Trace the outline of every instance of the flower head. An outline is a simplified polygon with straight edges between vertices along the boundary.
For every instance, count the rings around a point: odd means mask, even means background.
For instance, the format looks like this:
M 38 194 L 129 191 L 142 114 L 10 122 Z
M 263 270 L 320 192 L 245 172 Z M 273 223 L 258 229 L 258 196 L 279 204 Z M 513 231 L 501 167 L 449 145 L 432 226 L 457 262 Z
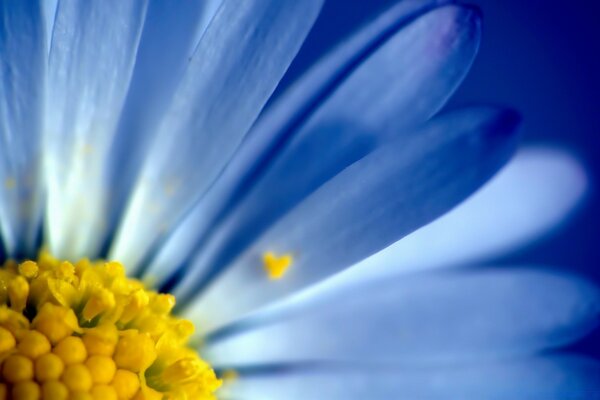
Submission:
M 323 0 L 228 0 L 186 1 L 60 0 L 56 2 L 3 1 L 0 5 L 0 138 L 4 146 L 0 159 L 0 231 L 7 258 L 0 272 L 0 398 L 241 399 L 465 398 L 504 398 L 531 392 L 542 398 L 574 397 L 599 388 L 591 377 L 599 369 L 595 361 L 533 356 L 581 337 L 592 327 L 600 309 L 600 294 L 594 286 L 568 275 L 532 270 L 423 274 L 408 278 L 388 266 L 402 260 L 391 245 L 408 235 L 409 250 L 425 235 L 424 255 L 435 241 L 435 221 L 481 188 L 510 160 L 517 146 L 519 114 L 503 107 L 476 106 L 436 115 L 468 72 L 480 44 L 481 16 L 475 7 L 436 1 L 400 1 L 345 42 L 311 69 L 277 100 L 271 98 L 318 16 Z M 557 163 L 566 178 L 553 181 L 562 188 L 586 181 L 578 168 Z M 552 374 L 580 379 L 580 387 L 545 384 Z M 552 219 L 560 221 L 577 202 L 578 194 Z M 368 270 L 369 261 L 384 266 L 377 275 Z M 455 226 L 445 238 L 461 237 Z
M 149 399 L 176 398 L 215 399 L 214 393 L 221 383 L 210 366 L 187 344 L 195 328 L 190 321 L 175 318 L 170 314 L 175 302 L 174 297 L 146 290 L 142 283 L 125 277 L 123 265 L 113 262 L 91 262 L 85 259 L 73 264 L 67 261 L 58 261 L 43 251 L 38 262 L 28 261 L 19 264 L 9 260 L 0 271 L 1 298 L 5 299 L 0 312 L 0 347 L 5 358 L 1 373 L 3 390 L 12 392 L 14 398 L 34 398 L 61 399 L 79 393 L 87 394 L 99 399 L 145 398 Z

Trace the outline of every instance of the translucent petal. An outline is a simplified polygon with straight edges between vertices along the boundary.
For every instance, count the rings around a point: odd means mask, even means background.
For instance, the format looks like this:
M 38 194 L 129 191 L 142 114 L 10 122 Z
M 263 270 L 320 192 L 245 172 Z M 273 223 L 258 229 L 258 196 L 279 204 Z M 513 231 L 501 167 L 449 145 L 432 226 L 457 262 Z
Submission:
M 223 168 L 253 123 L 295 55 L 319 12 L 322 0 L 290 1 L 250 0 L 242 3 L 235 1 L 224 1 L 201 39 L 165 117 L 160 123 L 156 137 L 150 147 L 111 252 L 111 257 L 123 260 L 133 273 L 149 251 L 154 249 L 164 233 L 181 218 L 206 190 Z
M 189 303 L 191 315 L 202 317 L 204 329 L 211 329 L 235 319 L 246 312 L 321 280 L 378 251 L 449 210 L 483 184 L 507 161 L 515 147 L 514 131 L 520 119 L 514 112 L 490 108 L 479 108 L 456 112 L 440 118 L 412 135 L 413 141 L 399 140 L 381 148 L 349 167 L 322 187 L 278 222 L 245 252 L 204 291 L 199 299 Z M 262 266 L 262 254 L 268 251 L 294 254 L 294 264 L 285 278 L 274 283 L 268 280 Z M 181 296 L 197 293 L 199 283 L 192 269 L 176 293 Z M 220 311 L 216 316 L 212 311 L 217 304 Z M 203 252 L 202 256 L 211 257 L 210 252 Z
M 600 363 L 595 360 L 574 356 L 549 356 L 549 357 L 525 359 L 493 364 L 481 363 L 463 367 L 449 366 L 440 366 L 436 368 L 420 369 L 407 367 L 336 369 L 331 369 L 313 367 L 267 368 L 247 377 L 243 376 L 222 389 L 220 395 L 225 400 L 323 400 L 389 400 L 426 400 L 471 399 L 504 400 L 508 399 L 531 400 L 600 399 Z
M 123 212 L 135 178 L 150 144 L 156 133 L 158 124 L 165 115 L 201 37 L 223 0 L 205 0 L 203 1 L 160 1 L 150 2 L 136 58 L 135 67 L 115 139 L 111 146 L 110 158 L 107 162 L 111 181 L 115 183 L 110 198 L 110 212 L 107 229 L 107 235 L 114 232 Z
M 449 213 L 362 262 L 336 279 L 348 279 L 359 280 L 369 276 L 383 276 L 393 273 L 463 265 L 503 255 L 520 248 L 552 232 L 568 219 L 585 197 L 589 183 L 585 172 L 579 162 L 571 155 L 561 150 L 545 147 L 526 147 L 521 150 L 506 168 L 477 193 Z
M 339 287 L 299 301 L 284 308 L 252 318 L 232 329 L 213 336 L 202 353 L 215 365 L 251 365 L 306 361 L 348 361 L 354 363 L 379 361 L 396 362 L 413 366 L 508 357 L 533 353 L 568 343 L 583 336 L 596 326 L 600 313 L 600 291 L 594 286 L 573 276 L 527 269 L 473 271 L 402 275 Z
M 228 169 L 239 170 L 221 178 L 230 183 L 232 174 L 242 177 L 255 168 L 247 164 L 243 168 L 239 163 L 252 159 L 246 152 L 251 151 L 255 153 L 250 165 L 260 163 L 262 155 L 255 149 L 269 140 L 278 148 L 267 163 L 256 175 L 245 193 L 243 185 L 229 198 L 223 198 L 222 187 L 215 188 L 198 206 L 204 215 L 209 210 L 216 220 L 222 212 L 225 220 L 210 233 L 221 242 L 222 252 L 232 253 L 241 250 L 277 219 L 328 180 L 393 135 L 395 139 L 410 132 L 407 128 L 430 117 L 444 102 L 464 76 L 473 61 L 479 43 L 479 17 L 474 10 L 457 7 L 442 7 L 425 15 L 379 43 L 339 82 L 337 88 L 320 100 L 319 107 L 293 132 L 278 131 L 279 137 L 273 137 L 275 133 L 269 125 L 259 125 Z M 155 263 L 152 275 L 160 279 L 171 270 L 163 267 L 174 259 L 163 254 Z M 204 238 L 200 232 L 212 218 L 192 217 L 196 238 L 196 244 Z M 298 106 L 295 91 L 282 101 L 290 106 Z M 319 74 L 313 73 L 298 84 L 310 86 Z M 210 202 L 220 203 L 221 210 L 214 210 Z M 187 253 L 178 242 L 177 247 L 183 255 Z
M 97 0 L 83 2 L 75 0 L 64 0 L 59 3 L 55 20 L 48 67 L 48 82 L 46 98 L 46 123 L 44 127 L 44 174 L 48 185 L 47 226 L 50 249 L 57 257 L 69 259 L 96 256 L 104 236 L 98 234 L 106 226 L 107 206 L 110 190 L 106 175 L 106 160 L 129 85 L 135 61 L 138 44 L 145 18 L 147 3 L 143 1 Z
M 479 21 L 475 12 L 469 9 L 446 7 L 435 10 L 407 25 L 416 16 L 434 6 L 431 2 L 405 1 L 392 8 L 306 74 L 259 122 L 221 177 L 197 206 L 192 214 L 175 233 L 150 270 L 151 276 L 159 280 L 172 273 L 173 260 L 183 261 L 191 253 L 200 251 L 206 236 L 214 233 L 215 225 L 228 231 L 217 235 L 226 239 L 222 246 L 234 244 L 240 249 L 275 220 L 334 175 L 367 153 L 379 142 L 390 136 L 397 136 L 408 132 L 402 129 L 427 119 L 445 102 L 471 65 L 479 42 Z
M 47 58 L 45 22 L 42 7 L 38 2 L 4 1 L 0 3 L 0 71 L 0 143 L 2 154 L 0 158 L 0 181 L 4 188 L 0 192 L 0 228 L 5 248 L 10 256 L 21 256 L 34 250 L 41 220 L 41 202 L 42 190 L 39 177 L 40 146 L 39 142 L 42 113 L 42 104 Z

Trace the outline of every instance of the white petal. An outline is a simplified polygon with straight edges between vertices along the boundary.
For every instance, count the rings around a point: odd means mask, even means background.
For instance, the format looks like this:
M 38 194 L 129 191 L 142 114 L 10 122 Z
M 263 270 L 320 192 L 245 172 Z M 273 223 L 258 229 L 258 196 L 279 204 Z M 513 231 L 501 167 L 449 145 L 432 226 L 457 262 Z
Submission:
M 205 0 L 201 1 L 150 1 L 136 58 L 135 66 L 120 120 L 115 140 L 112 144 L 109 165 L 110 179 L 113 183 L 110 199 L 110 214 L 106 226 L 107 236 L 114 232 L 121 218 L 133 185 L 149 146 L 157 131 L 157 126 L 165 115 L 200 40 L 223 0 Z
M 368 36 L 372 40 L 356 45 L 356 38 L 345 46 L 354 45 L 355 56 L 349 62 L 346 47 L 335 52 L 299 81 L 294 89 L 259 122 L 224 173 L 198 205 L 196 211 L 172 237 L 151 271 L 153 277 L 160 279 L 172 273 L 173 262 L 191 253 L 190 248 L 195 245 L 198 253 L 217 237 L 224 247 L 233 242 L 240 249 L 247 245 L 275 221 L 339 172 L 387 141 L 413 133 L 408 128 L 425 121 L 444 104 L 469 69 L 478 48 L 480 25 L 479 14 L 472 9 L 452 6 L 434 9 L 414 20 L 416 2 L 403 2 L 390 10 L 357 36 Z M 194 240 L 185 238 L 183 230 Z M 172 255 L 175 247 L 180 254 Z
M 69 259 L 95 256 L 104 237 L 98 234 L 106 224 L 106 204 L 110 195 L 106 180 L 106 160 L 129 85 L 136 57 L 136 52 L 146 13 L 146 1 L 92 0 L 83 2 L 76 0 L 63 0 L 58 5 L 50 51 L 48 84 L 46 100 L 46 124 L 44 128 L 45 176 L 48 185 L 47 226 L 50 249 L 57 257 Z
M 167 114 L 161 122 L 155 139 L 150 148 L 110 255 L 124 262 L 131 272 L 135 272 L 140 263 L 157 245 L 163 233 L 179 221 L 210 185 L 222 170 L 256 118 L 299 49 L 320 10 L 322 0 L 286 1 L 268 0 L 250 0 L 242 2 L 225 0 L 204 34 L 188 67 Z
M 205 269 L 190 269 L 175 292 L 181 302 L 187 302 L 203 322 L 201 329 L 210 329 L 232 321 L 247 312 L 325 279 L 376 252 L 444 213 L 468 196 L 494 174 L 511 156 L 516 144 L 515 130 L 520 120 L 517 114 L 509 110 L 481 107 L 458 111 L 438 118 L 425 127 L 378 149 L 349 167 L 325 184 L 279 221 L 240 256 L 233 252 L 201 253 L 200 265 L 208 265 L 212 267 L 204 277 Z M 272 282 L 267 278 L 262 265 L 262 254 L 269 251 L 294 254 L 293 266 L 282 280 Z M 221 312 L 215 315 L 211 312 L 217 304 Z M 207 289 L 199 294 L 199 287 Z M 199 300 L 190 300 L 200 294 Z
M 489 182 L 482 189 L 452 211 L 357 265 L 335 279 L 344 280 L 348 279 L 355 280 L 363 279 L 367 276 L 383 276 L 394 273 L 462 265 L 480 261 L 505 254 L 520 248 L 551 233 L 562 225 L 581 203 L 590 186 L 583 168 L 575 158 L 564 151 L 546 147 L 530 147 L 522 149 L 505 169 Z
M 542 358 L 534 358 L 495 364 L 475 364 L 470 366 L 456 367 L 441 366 L 427 369 L 390 367 L 386 368 L 326 368 L 315 366 L 307 366 L 273 369 L 247 376 L 242 375 L 240 379 L 224 386 L 220 393 L 222 400 L 381 400 L 480 400 L 589 400 L 600 399 L 600 363 L 594 360 L 573 356 L 554 356 Z
M 0 182 L 3 186 L 0 192 L 0 228 L 5 248 L 10 256 L 20 256 L 33 253 L 41 218 L 41 206 L 40 199 L 42 192 L 39 177 L 40 146 L 39 142 L 42 113 L 42 104 L 47 58 L 45 23 L 42 7 L 39 2 L 17 1 L 1 1 L 0 6 L 0 101 L 0 143 L 2 154 L 0 158 Z
M 335 288 L 273 312 L 260 314 L 209 338 L 204 354 L 215 365 L 247 365 L 302 361 L 399 362 L 412 365 L 487 359 L 535 353 L 548 348 L 563 345 L 581 337 L 595 327 L 600 316 L 600 290 L 589 283 L 568 275 L 531 270 L 515 269 L 486 271 L 418 274 L 413 276 L 399 275 L 367 283 Z

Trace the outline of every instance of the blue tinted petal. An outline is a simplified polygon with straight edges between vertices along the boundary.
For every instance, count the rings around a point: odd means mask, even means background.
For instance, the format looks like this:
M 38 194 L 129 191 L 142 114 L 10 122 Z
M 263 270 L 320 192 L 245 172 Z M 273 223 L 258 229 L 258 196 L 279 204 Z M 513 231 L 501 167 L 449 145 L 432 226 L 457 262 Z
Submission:
M 378 368 L 368 367 L 347 369 L 339 368 L 294 368 L 268 369 L 264 372 L 245 376 L 225 386 L 220 393 L 222 399 L 251 400 L 364 400 L 415 400 L 472 400 L 476 399 L 497 400 L 517 399 L 522 400 L 589 400 L 600 399 L 600 363 L 596 360 L 574 356 L 549 356 L 541 358 L 533 358 L 493 364 L 482 363 L 469 366 L 440 366 L 436 368 L 419 369 L 398 367 Z
M 56 12 L 59 0 L 48 0 L 40 2 L 42 7 L 44 22 L 45 20 L 45 29 L 46 33 L 45 37 L 47 44 L 47 52 L 49 53 L 51 45 L 52 34 L 54 26 L 55 16 L 56 18 Z
M 476 11 L 455 7 L 443 7 L 429 13 L 405 27 L 407 21 L 430 4 L 419 2 L 402 2 L 313 69 L 261 121 L 211 192 L 200 202 L 195 213 L 175 234 L 170 245 L 153 266 L 152 275 L 160 278 L 167 273 L 162 267 L 188 254 L 194 244 L 199 244 L 222 214 L 227 221 L 220 221 L 222 231 L 211 234 L 224 239 L 223 246 L 243 247 L 274 221 L 326 181 L 369 152 L 379 143 L 392 136 L 397 137 L 408 132 L 402 129 L 429 118 L 453 91 L 471 65 L 479 43 L 479 20 Z M 268 164 L 260 168 L 270 147 L 278 148 L 269 158 Z M 248 187 L 243 180 L 259 168 Z M 352 51 L 361 56 L 361 61 L 351 58 Z M 291 123 L 302 115 L 307 121 Z M 289 119 L 285 125 L 282 120 L 284 114 Z
M 378 251 L 449 210 L 488 180 L 510 158 L 516 142 L 514 132 L 519 120 L 514 112 L 490 108 L 478 108 L 453 113 L 436 120 L 422 130 L 411 135 L 412 140 L 399 140 L 381 148 L 346 169 L 314 193 L 274 225 L 203 292 L 201 297 L 189 305 L 193 315 L 198 315 L 204 321 L 203 328 L 210 329 L 228 322 L 255 308 L 327 277 Z M 279 253 L 291 253 L 295 256 L 294 264 L 285 278 L 274 283 L 268 280 L 262 268 L 261 257 L 267 250 Z M 188 297 L 197 290 L 199 272 L 192 269 L 176 293 Z M 212 312 L 218 303 L 220 312 L 216 315 Z M 210 252 L 203 252 L 201 257 L 211 257 Z
M 522 270 L 420 274 L 410 276 L 402 275 L 332 288 L 303 298 L 250 319 L 234 328 L 214 336 L 203 350 L 213 365 L 246 365 L 304 361 L 399 362 L 410 365 L 431 364 L 513 357 L 517 355 L 529 354 L 568 343 L 583 336 L 596 326 L 600 312 L 600 290 L 589 283 L 568 275 L 521 269 Z
M 589 183 L 585 172 L 579 162 L 571 155 L 561 150 L 545 147 L 529 147 L 521 150 L 506 168 L 478 192 L 452 211 L 350 269 L 339 279 L 361 279 L 366 275 L 385 275 L 393 273 L 463 265 L 507 254 L 551 233 L 570 217 L 585 197 Z
M 160 123 L 155 139 L 150 147 L 111 252 L 111 257 L 122 260 L 134 272 L 142 259 L 156 246 L 161 234 L 170 229 L 202 195 L 222 170 L 256 118 L 294 57 L 318 14 L 322 0 L 291 1 L 255 0 L 241 2 L 232 0 L 223 2 L 203 36 L 189 64 L 166 115 Z
M 112 232 L 118 223 L 132 186 L 151 141 L 155 136 L 158 125 L 165 114 L 176 90 L 188 66 L 200 39 L 223 0 L 205 0 L 203 1 L 160 1 L 150 2 L 136 58 L 136 63 L 115 140 L 112 145 L 109 165 L 112 182 L 116 182 L 110 201 L 110 218 L 107 222 L 107 233 Z
M 50 249 L 57 257 L 71 259 L 96 255 L 104 237 L 100 234 L 106 221 L 110 185 L 106 179 L 106 160 L 128 89 L 136 57 L 136 51 L 144 22 L 146 11 L 146 1 L 96 0 L 82 2 L 77 0 L 64 0 L 59 3 L 54 24 L 48 67 L 48 81 L 46 101 L 46 124 L 44 128 L 45 178 L 48 185 L 47 220 L 48 236 Z
M 43 11 L 39 2 L 3 1 L 0 5 L 0 103 L 0 143 L 2 154 L 0 158 L 0 181 L 4 187 L 0 191 L 0 228 L 4 245 L 10 256 L 22 256 L 24 252 L 32 252 L 35 246 L 35 241 L 41 218 L 41 189 L 38 175 L 40 155 L 39 139 L 42 120 L 42 103 L 45 78 L 47 56 L 45 23 Z

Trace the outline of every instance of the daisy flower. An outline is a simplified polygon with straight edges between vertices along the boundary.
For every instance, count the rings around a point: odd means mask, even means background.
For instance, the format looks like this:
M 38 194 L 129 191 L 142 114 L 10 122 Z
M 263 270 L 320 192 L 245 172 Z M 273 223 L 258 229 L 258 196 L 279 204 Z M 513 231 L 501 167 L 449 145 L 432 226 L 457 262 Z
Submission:
M 437 115 L 469 70 L 479 46 L 481 18 L 476 8 L 444 1 L 402 0 L 323 58 L 277 100 L 271 98 L 318 16 L 323 0 L 226 0 L 180 1 L 68 0 L 28 1 L 8 0 L 0 3 L 0 136 L 2 140 L 0 224 L 5 260 L 0 272 L 0 399 L 306 399 L 589 398 L 598 395 L 598 363 L 580 356 L 548 354 L 550 350 L 579 339 L 595 326 L 600 306 L 599 290 L 581 278 L 533 267 L 435 272 L 436 267 L 471 264 L 520 245 L 555 226 L 575 208 L 585 191 L 585 175 L 574 160 L 559 151 L 541 148 L 525 150 L 490 184 L 470 198 L 507 163 L 516 150 L 519 114 L 503 107 L 476 106 Z

